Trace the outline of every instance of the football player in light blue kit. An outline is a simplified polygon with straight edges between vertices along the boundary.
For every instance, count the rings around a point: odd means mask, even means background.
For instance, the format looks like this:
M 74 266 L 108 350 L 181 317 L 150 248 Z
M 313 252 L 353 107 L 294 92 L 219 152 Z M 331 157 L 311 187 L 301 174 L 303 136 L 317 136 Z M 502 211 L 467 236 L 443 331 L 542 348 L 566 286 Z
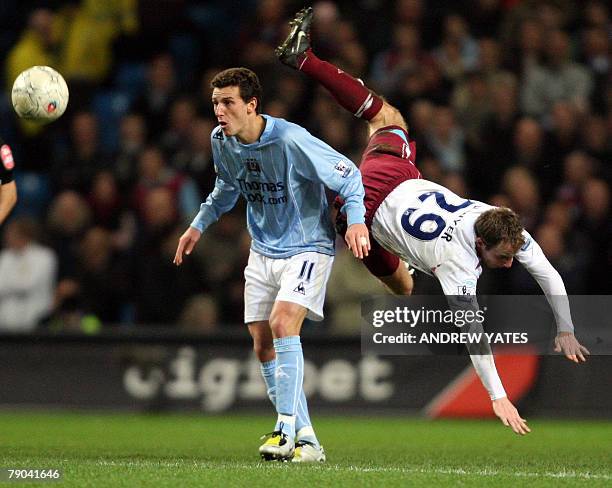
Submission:
M 212 133 L 212 148 L 217 177 L 214 189 L 185 233 L 180 238 L 174 262 L 180 266 L 184 254 L 189 254 L 205 229 L 234 206 L 240 194 L 247 200 L 247 226 L 253 241 L 245 274 L 245 321 L 253 338 L 255 352 L 259 360 L 269 396 L 279 414 L 274 431 L 259 450 L 264 459 L 292 460 L 296 462 L 325 461 L 325 455 L 312 427 L 302 386 L 304 362 L 299 333 L 304 319 L 322 320 L 324 296 L 334 256 L 335 233 L 329 217 L 325 186 L 342 196 L 349 226 L 346 235 L 346 243 L 357 258 L 367 256 L 370 246 L 368 231 L 364 223 L 364 191 L 360 173 L 351 161 L 299 126 L 281 119 L 260 114 L 261 87 L 256 74 L 245 68 L 231 68 L 216 75 L 212 81 L 212 100 L 219 125 Z

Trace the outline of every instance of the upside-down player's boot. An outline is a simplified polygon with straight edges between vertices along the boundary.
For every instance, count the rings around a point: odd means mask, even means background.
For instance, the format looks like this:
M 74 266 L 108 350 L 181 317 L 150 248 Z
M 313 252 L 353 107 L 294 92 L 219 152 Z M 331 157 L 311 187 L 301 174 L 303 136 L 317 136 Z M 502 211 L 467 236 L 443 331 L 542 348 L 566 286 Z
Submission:
M 306 57 L 306 52 L 310 47 L 310 32 L 313 16 L 313 11 L 312 7 L 308 7 L 299 11 L 294 19 L 290 24 L 291 29 L 289 34 L 285 41 L 274 51 L 281 62 L 293 68 L 300 69 L 301 65 Z
M 326 462 L 326 457 L 325 452 L 322 446 L 318 446 L 308 441 L 298 440 L 295 446 L 294 456 L 291 461 L 295 463 L 305 463 Z

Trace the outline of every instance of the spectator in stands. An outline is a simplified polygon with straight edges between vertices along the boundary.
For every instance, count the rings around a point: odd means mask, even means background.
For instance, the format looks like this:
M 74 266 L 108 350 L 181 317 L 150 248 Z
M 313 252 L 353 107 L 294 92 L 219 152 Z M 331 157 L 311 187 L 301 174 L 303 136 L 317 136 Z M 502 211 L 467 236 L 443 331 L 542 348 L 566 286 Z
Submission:
M 52 202 L 47 217 L 47 231 L 45 235 L 46 239 L 57 255 L 58 259 L 58 276 L 60 280 L 66 277 L 75 277 L 77 270 L 77 263 L 78 249 L 80 240 L 91 224 L 91 211 L 84 198 L 74 191 L 66 191 L 57 195 Z
M 419 151 L 419 157 L 428 156 L 431 152 L 427 144 L 427 137 L 433 125 L 434 111 L 434 106 L 430 101 L 423 99 L 417 99 L 411 104 L 409 116 L 409 124 L 411 136 L 416 143 Z
M 123 190 L 128 190 L 136 181 L 138 170 L 138 160 L 140 153 L 145 149 L 147 138 L 147 128 L 145 120 L 143 116 L 135 113 L 130 113 L 121 118 L 119 136 L 119 147 L 117 153 L 113 158 L 113 170 L 118 182 Z
M 63 279 L 57 297 L 57 310 L 65 310 L 70 308 L 81 316 L 87 315 L 95 318 L 106 324 L 116 324 L 124 320 L 126 316 L 126 310 L 131 283 L 128 264 L 119 260 L 113 249 L 112 234 L 107 230 L 100 227 L 92 227 L 85 234 L 79 245 L 77 257 L 78 261 L 76 276 Z
M 445 106 L 441 106 L 434 109 L 433 122 L 427 140 L 429 147 L 434 155 L 440 162 L 444 170 L 463 172 L 465 163 L 465 150 L 464 145 L 465 137 L 464 132 L 461 127 L 457 124 L 453 110 L 449 107 Z
M 23 218 L 17 218 L 7 224 L 4 234 L 4 249 L 0 251 L 0 330 L 14 332 L 29 332 L 35 329 L 45 317 L 49 315 L 52 309 L 57 269 L 57 258 L 53 250 L 38 243 L 36 237 L 37 223 Z
M 501 46 L 494 38 L 483 38 L 478 41 L 478 48 L 479 54 L 477 66 L 477 70 L 482 73 L 488 83 L 493 87 L 495 86 L 494 79 L 506 72 L 502 69 L 501 60 Z
M 306 122 L 307 117 L 305 115 L 307 108 L 308 100 L 305 100 L 305 80 L 301 77 L 297 76 L 294 72 L 290 71 L 281 75 L 278 81 L 275 92 L 275 98 L 283 102 L 287 107 L 288 118 L 297 122 Z M 269 107 L 269 103 L 266 103 L 268 113 L 270 112 Z
M 91 186 L 91 190 L 87 196 L 87 201 L 92 212 L 93 224 L 113 232 L 119 228 L 123 205 L 117 182 L 113 174 L 109 171 L 100 171 L 94 177 Z
M 44 8 L 37 8 L 29 15 L 27 28 L 22 33 L 18 41 L 11 49 L 6 59 L 6 88 L 9 93 L 14 81 L 21 72 L 34 65 L 56 65 L 53 53 L 53 47 L 57 40 L 53 32 L 54 14 L 51 10 Z
M 179 97 L 171 103 L 167 129 L 163 133 L 160 140 L 160 146 L 167 157 L 171 158 L 179 151 L 188 148 L 191 129 L 196 117 L 196 106 L 192 99 L 188 97 Z
M 593 77 L 594 86 L 592 98 L 592 106 L 599 114 L 605 105 L 605 91 L 610 81 L 610 77 L 612 73 L 612 61 L 609 56 L 611 45 L 610 38 L 612 30 L 608 30 L 604 27 L 592 27 L 582 33 L 582 43 L 584 60 L 586 65 L 590 70 Z
M 88 103 L 96 87 L 105 80 L 109 73 L 113 62 L 112 43 L 122 33 L 134 34 L 138 29 L 137 2 L 132 0 L 119 2 L 103 2 L 88 0 L 83 0 L 78 4 L 71 2 L 59 11 L 57 27 L 63 39 L 59 68 L 68 82 L 71 89 L 71 101 L 77 101 L 79 105 Z
M 612 23 L 610 17 L 610 10 L 606 3 L 599 0 L 592 0 L 587 2 L 582 12 L 583 14 L 583 24 L 588 27 L 603 28 L 609 32 L 612 31 Z
M 142 115 L 147 122 L 150 140 L 157 140 L 161 135 L 165 127 L 171 104 L 176 95 L 176 76 L 172 58 L 169 53 L 159 53 L 149 62 L 147 72 L 147 83 L 145 92 L 135 101 L 132 107 L 133 111 Z
M 563 180 L 557 191 L 557 198 L 571 207 L 576 207 L 580 204 L 583 188 L 586 182 L 593 176 L 594 170 L 593 160 L 588 155 L 581 151 L 576 151 L 571 153 L 565 158 L 563 168 Z
M 6 91 L 9 95 L 14 81 L 21 72 L 34 65 L 51 66 L 57 65 L 57 58 L 54 52 L 55 46 L 58 40 L 53 31 L 55 15 L 51 10 L 44 8 L 37 8 L 29 15 L 26 29 L 22 33 L 17 43 L 12 47 L 7 56 L 5 66 L 5 83 Z M 31 138 L 38 136 L 43 132 L 43 127 L 35 122 L 19 119 L 19 126 L 24 136 Z M 41 161 L 35 162 L 40 154 L 33 150 L 27 152 L 25 157 L 20 160 L 20 166 L 24 169 L 40 168 Z
M 391 96 L 396 93 L 403 77 L 406 73 L 417 71 L 424 60 L 423 58 L 425 54 L 421 51 L 420 42 L 420 33 L 416 25 L 400 23 L 396 23 L 393 27 L 393 37 L 392 44 L 390 48 L 378 54 L 374 59 L 370 75 L 370 79 L 378 92 L 386 96 Z
M 454 82 L 459 81 L 465 73 L 476 68 L 478 61 L 478 44 L 470 35 L 467 24 L 461 16 L 452 14 L 445 17 L 443 31 L 442 42 L 439 48 L 435 51 L 434 55 L 446 78 Z
M 104 153 L 100 144 L 98 122 L 94 114 L 90 112 L 80 112 L 75 114 L 71 122 L 71 143 L 68 153 L 59 155 L 54 166 L 53 174 L 56 191 L 69 190 L 74 190 L 84 195 L 89 191 L 94 175 L 100 170 L 110 165 L 110 157 Z
M 556 181 L 557 175 L 559 168 L 551 168 L 548 164 L 545 141 L 545 135 L 542 127 L 535 119 L 527 117 L 523 117 L 516 123 L 514 132 L 513 143 L 513 152 L 512 161 L 516 164 L 523 166 L 533 172 L 536 177 L 543 181 L 547 177 L 552 178 L 552 181 Z M 552 189 L 552 184 L 545 189 Z
M 524 83 L 521 96 L 522 109 L 529 115 L 540 118 L 546 116 L 552 109 L 555 103 L 562 101 L 573 104 L 578 111 L 583 112 L 587 110 L 590 96 L 593 88 L 592 76 L 583 66 L 571 60 L 570 56 L 568 35 L 560 30 L 555 30 L 547 34 L 545 45 L 546 58 L 544 63 L 533 65 L 526 70 Z
M 506 72 L 494 77 L 491 82 L 490 94 L 491 98 L 491 110 L 484 119 L 479 129 L 478 140 L 481 146 L 476 149 L 470 158 L 468 176 L 471 187 L 475 189 L 475 198 L 487 199 L 498 190 L 504 173 L 514 162 L 513 140 L 516 122 L 519 116 L 517 98 L 517 78 L 510 73 Z M 482 185 L 482 181 L 487 181 L 488 185 Z
M 585 182 L 582 188 L 582 199 L 581 212 L 577 226 L 591 241 L 590 251 L 591 261 L 587 269 L 588 276 L 587 293 L 607 294 L 612 293 L 612 286 L 610 278 L 612 271 L 612 220 L 610 187 L 604 180 L 592 178 Z
M 488 83 L 481 72 L 475 71 L 466 75 L 463 82 L 457 83 L 452 98 L 452 107 L 457 117 L 457 121 L 464 129 L 467 145 L 474 150 L 482 150 L 482 143 L 480 139 L 480 130 L 491 111 L 491 96 Z
M 211 150 L 210 137 L 215 125 L 211 119 L 205 118 L 197 118 L 190 124 L 187 145 L 172 156 L 171 166 L 175 169 L 191 177 L 198 184 L 198 190 L 200 194 L 208 194 L 213 189 L 215 176 Z
M 146 207 L 145 203 L 148 193 L 154 189 L 162 187 L 169 190 L 174 199 L 173 206 L 178 212 L 181 219 L 190 219 L 193 209 L 198 207 L 200 199 L 195 182 L 187 176 L 175 170 L 168 165 L 162 152 L 157 146 L 149 146 L 141 153 L 139 163 L 139 176 L 134 188 L 133 198 L 134 207 L 141 218 L 145 215 Z
M 112 172 L 107 170 L 97 173 L 92 183 L 92 188 L 87 197 L 87 201 L 91 210 L 93 225 L 103 228 L 111 233 L 111 239 L 114 249 L 118 251 L 126 251 L 132 246 L 135 236 L 136 228 L 134 214 L 127 208 L 125 199 Z
M 171 190 L 165 187 L 156 187 L 147 192 L 144 198 L 142 211 L 143 223 L 133 254 L 134 275 L 136 315 L 136 322 L 143 324 L 173 325 L 177 321 L 186 301 L 190 296 L 205 291 L 206 284 L 202 278 L 202 271 L 198 268 L 197 263 L 192 263 L 189 270 L 179 270 L 172 262 L 175 244 L 182 232 L 182 225 L 178 219 L 175 198 Z M 222 289 L 223 294 L 227 291 Z
M 320 127 L 321 136 L 324 141 L 342 154 L 347 154 L 351 153 L 353 148 L 351 146 L 355 143 L 351 137 L 349 121 L 346 116 L 343 117 L 331 117 L 324 120 L 321 129 Z
M 546 144 L 548 148 L 547 154 L 550 163 L 559 169 L 562 165 L 563 159 L 570 153 L 578 149 L 580 142 L 580 138 L 579 129 L 582 117 L 571 103 L 564 102 L 556 102 L 552 108 L 550 130 L 548 131 Z M 557 179 L 555 186 L 560 182 Z
M 544 31 L 543 27 L 535 17 L 530 16 L 520 21 L 516 35 L 508 49 L 506 63 L 514 73 L 521 77 L 527 72 L 531 71 L 533 67 L 538 66 L 542 59 L 544 48 Z
M 204 333 L 211 333 L 219 330 L 219 312 L 216 300 L 211 295 L 205 294 L 199 294 L 191 297 L 187 302 L 183 310 L 179 319 L 179 323 L 182 330 L 186 332 L 199 334 Z
M 520 166 L 515 166 L 508 169 L 504 175 L 502 187 L 503 192 L 509 199 L 509 207 L 513 209 L 520 217 L 521 222 L 527 231 L 532 231 L 539 220 L 540 204 L 541 199 L 537 182 L 533 174 L 527 168 Z
M 612 130 L 608 131 L 606 124 L 606 120 L 600 116 L 593 115 L 588 117 L 582 125 L 582 144 L 584 149 L 591 157 L 604 164 L 608 162 L 612 161 L 612 148 L 611 139 L 608 133 L 612 134 Z M 608 169 L 607 174 L 608 181 L 612 181 L 612 168 L 607 164 Z

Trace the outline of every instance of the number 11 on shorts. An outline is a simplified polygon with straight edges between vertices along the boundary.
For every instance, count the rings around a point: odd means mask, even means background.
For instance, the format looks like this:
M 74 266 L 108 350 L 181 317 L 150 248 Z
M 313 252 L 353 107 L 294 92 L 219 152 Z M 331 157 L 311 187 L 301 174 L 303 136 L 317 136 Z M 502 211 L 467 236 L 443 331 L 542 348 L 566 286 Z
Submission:
M 307 260 L 305 260 L 302 265 L 301 270 L 298 276 L 298 279 L 308 282 L 310 281 L 313 269 L 315 264 L 314 262 L 310 262 Z

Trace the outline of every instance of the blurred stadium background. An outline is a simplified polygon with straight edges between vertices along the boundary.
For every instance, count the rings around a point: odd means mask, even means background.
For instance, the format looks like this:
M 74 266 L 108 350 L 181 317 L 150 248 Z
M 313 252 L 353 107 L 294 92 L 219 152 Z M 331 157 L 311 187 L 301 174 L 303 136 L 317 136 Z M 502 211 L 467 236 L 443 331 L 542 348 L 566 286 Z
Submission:
M 3 0 L 0 4 L 0 58 L 4 64 L 4 96 L 0 98 L 0 134 L 14 149 L 19 200 L 11 219 L 3 225 L 1 255 L 23 246 L 42 246 L 42 260 L 29 264 L 30 282 L 16 293 L 9 286 L 18 277 L 0 274 L 0 406 L 9 410 L 22 407 L 144 411 L 271 412 L 242 320 L 243 271 L 250 246 L 242 203 L 207 232 L 186 264 L 178 269 L 171 264 L 177 241 L 215 181 L 209 138 L 215 122 L 210 103 L 209 79 L 220 69 L 240 65 L 256 70 L 264 84 L 264 112 L 297 122 L 357 162 L 366 143 L 365 125 L 345 113 L 326 93 L 276 61 L 272 50 L 286 35 L 288 21 L 303 4 L 292 0 L 105 0 L 39 1 Z M 417 143 L 417 163 L 424 175 L 462 195 L 515 209 L 564 279 L 569 294 L 612 294 L 612 227 L 610 194 L 612 179 L 612 12 L 607 2 L 571 0 L 360 0 L 332 2 L 315 1 L 314 41 L 319 55 L 361 78 L 400 108 Z M 483 389 L 448 390 L 469 362 L 461 357 L 387 358 L 361 357 L 359 338 L 361 299 L 384 291 L 350 255 L 341 241 L 328 289 L 325 322 L 305 325 L 306 385 L 315 419 L 319 412 L 419 414 L 481 417 L 490 414 Z M 524 415 L 610 418 L 612 411 L 611 358 L 595 356 L 579 368 L 557 357 L 511 357 L 499 370 Z M 64 75 L 70 88 L 69 111 L 58 121 L 43 128 L 17 120 L 10 105 L 9 90 L 19 71 L 36 64 L 53 66 Z M 538 286 L 519 265 L 509 271 L 485 272 L 478 287 L 481 293 L 516 294 L 540 293 Z M 419 275 L 414 293 L 441 293 L 436 283 Z

